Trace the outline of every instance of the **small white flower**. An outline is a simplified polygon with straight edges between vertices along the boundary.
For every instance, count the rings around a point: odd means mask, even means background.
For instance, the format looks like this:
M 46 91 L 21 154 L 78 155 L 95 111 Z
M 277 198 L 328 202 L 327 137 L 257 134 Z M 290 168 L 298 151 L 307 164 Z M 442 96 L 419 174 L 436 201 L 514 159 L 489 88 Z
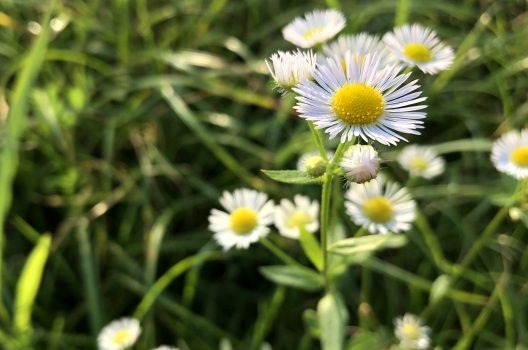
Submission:
M 362 183 L 375 179 L 379 170 L 380 160 L 377 152 L 371 145 L 351 145 L 345 152 L 341 161 L 340 165 L 345 174 L 345 178 L 351 182 Z
M 286 40 L 301 48 L 309 48 L 325 42 L 333 37 L 345 27 L 346 21 L 344 15 L 340 12 L 336 10 L 316 10 L 306 14 L 305 17 L 298 17 L 296 18 L 282 30 L 283 35 Z
M 389 63 L 394 59 L 392 54 L 383 43 L 378 36 L 377 36 L 362 32 L 362 33 L 351 35 L 342 35 L 337 38 L 337 40 L 323 46 L 323 52 L 327 57 L 331 57 L 343 61 L 346 54 L 349 50 L 351 52 L 352 56 L 361 61 L 364 60 L 365 55 L 368 54 L 378 53 L 384 63 Z
M 429 327 L 423 325 L 421 320 L 417 316 L 407 313 L 403 317 L 399 317 L 394 320 L 395 330 L 395 336 L 399 339 L 401 347 L 402 346 L 409 349 L 427 349 L 430 345 L 430 333 L 431 331 Z
M 99 334 L 97 340 L 99 350 L 122 350 L 131 346 L 135 343 L 141 332 L 140 324 L 138 320 L 131 318 L 121 318 L 113 321 L 102 329 Z
M 497 170 L 512 176 L 518 179 L 522 179 L 528 177 L 528 129 L 524 129 L 520 131 L 511 131 L 503 135 L 495 141 L 492 147 L 491 158 L 492 161 Z
M 394 145 L 401 140 L 406 140 L 400 133 L 415 134 L 421 134 L 416 130 L 421 128 L 426 114 L 423 110 L 427 106 L 419 104 L 424 101 L 427 97 L 419 97 L 421 93 L 417 80 L 404 84 L 411 74 L 400 74 L 401 67 L 395 65 L 381 66 L 381 59 L 379 54 L 366 54 L 362 63 L 355 59 L 349 51 L 345 56 L 345 71 L 341 61 L 327 57 L 325 64 L 318 65 L 314 73 L 314 81 L 305 80 L 292 89 L 299 94 L 295 108 L 302 118 L 313 121 L 316 128 L 323 129 L 333 138 L 341 133 L 341 143 L 358 136 L 367 142 L 370 138 L 386 145 Z
M 321 156 L 319 151 L 310 151 L 301 155 L 298 160 L 297 165 L 297 170 L 305 171 L 305 172 L 314 177 L 322 176 L 326 170 L 328 163 L 333 157 L 334 153 L 330 151 L 327 151 L 327 162 Z
M 235 190 L 233 193 L 225 192 L 219 200 L 221 204 L 227 211 L 226 212 L 216 209 L 212 209 L 209 218 L 209 229 L 215 233 L 214 237 L 221 246 L 226 250 L 233 247 L 247 249 L 251 243 L 255 242 L 268 234 L 270 230 L 268 226 L 272 224 L 274 207 L 273 201 L 268 200 L 268 196 L 264 193 L 244 188 Z
M 167 346 L 168 345 L 164 345 L 160 346 L 152 350 L 179 350 L 179 348 Z
M 430 179 L 443 173 L 445 169 L 445 160 L 437 154 L 431 147 L 414 145 L 409 145 L 402 150 L 397 159 L 402 168 L 408 171 L 413 176 L 417 176 Z
M 429 28 L 416 24 L 411 25 L 405 25 L 395 28 L 393 32 L 388 33 L 384 35 L 383 40 L 387 46 L 399 60 L 408 66 L 416 66 L 425 73 L 430 74 L 434 74 L 447 69 L 452 65 L 454 58 L 454 53 L 452 48 L 439 40 L 436 33 Z
M 309 197 L 300 195 L 296 195 L 293 202 L 287 199 L 282 199 L 279 206 L 275 206 L 274 222 L 280 234 L 286 237 L 294 239 L 298 239 L 300 234 L 300 227 L 303 225 L 307 232 L 315 232 L 319 227 L 318 217 L 319 211 L 319 203 L 315 200 L 311 202 Z
M 268 68 L 276 84 L 283 92 L 289 90 L 303 80 L 312 78 L 316 63 L 316 55 L 311 50 L 306 52 L 299 50 L 296 51 L 288 52 L 279 51 L 273 54 L 270 58 L 271 62 L 265 61 Z
M 405 188 L 401 188 L 398 184 L 390 182 L 384 183 L 378 179 L 369 182 L 361 184 L 352 183 L 349 189 L 345 194 L 346 200 L 345 204 L 347 213 L 356 225 L 366 227 L 370 233 L 379 233 L 384 234 L 390 232 L 396 233 L 409 230 L 415 218 L 415 210 L 416 204 Z

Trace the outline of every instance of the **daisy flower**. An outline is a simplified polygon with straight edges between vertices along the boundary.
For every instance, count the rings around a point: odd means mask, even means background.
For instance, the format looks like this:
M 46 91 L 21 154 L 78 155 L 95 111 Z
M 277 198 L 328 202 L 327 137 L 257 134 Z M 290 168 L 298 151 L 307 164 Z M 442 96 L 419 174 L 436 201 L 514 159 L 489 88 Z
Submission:
M 297 170 L 304 171 L 313 177 L 317 177 L 322 175 L 325 173 L 328 163 L 333 157 L 334 153 L 330 151 L 327 151 L 327 162 L 321 156 L 319 151 L 310 151 L 301 155 L 297 163 Z
M 280 234 L 286 237 L 294 239 L 298 239 L 300 234 L 300 227 L 303 226 L 309 232 L 315 232 L 319 227 L 318 217 L 319 211 L 319 204 L 317 200 L 311 201 L 308 197 L 300 195 L 296 195 L 293 202 L 287 199 L 282 199 L 279 206 L 275 206 L 274 218 L 274 222 Z
M 361 145 L 353 145 L 348 148 L 344 154 L 340 164 L 345 174 L 345 178 L 351 182 L 362 183 L 374 179 L 378 175 L 380 160 L 377 152 L 371 145 Z
M 421 320 L 417 316 L 407 313 L 403 317 L 399 317 L 394 320 L 395 330 L 395 336 L 399 339 L 401 347 L 402 346 L 409 349 L 427 349 L 430 345 L 430 333 L 431 331 L 429 327 L 423 325 Z
M 430 179 L 443 173 L 445 169 L 445 160 L 437 154 L 431 147 L 414 145 L 411 145 L 404 148 L 399 155 L 397 159 L 402 168 L 408 171 L 411 176 L 416 176 Z
M 528 129 L 524 129 L 520 131 L 511 131 L 503 135 L 495 141 L 492 147 L 491 158 L 492 161 L 497 170 L 512 176 L 518 179 L 522 179 L 528 177 Z
M 381 41 L 379 37 L 365 32 L 353 35 L 341 35 L 332 43 L 324 45 L 322 49 L 324 54 L 328 57 L 332 57 L 342 61 L 349 50 L 355 58 L 363 61 L 366 54 L 379 53 L 381 58 L 385 63 L 389 63 L 393 57 L 391 53 Z M 342 68 L 346 68 L 344 64 Z
M 273 201 L 269 200 L 267 194 L 253 190 L 243 188 L 235 190 L 234 193 L 224 192 L 219 201 L 226 211 L 222 211 L 217 209 L 212 209 L 209 218 L 209 229 L 215 233 L 214 237 L 219 244 L 226 250 L 233 247 L 247 249 L 251 243 L 255 242 L 268 234 L 270 230 L 268 226 L 272 224 L 274 206 Z
M 99 334 L 97 340 L 99 350 L 122 350 L 131 346 L 135 343 L 141 332 L 140 324 L 138 320 L 131 318 L 121 318 L 113 321 L 102 329 Z
M 325 64 L 318 65 L 314 73 L 314 81 L 305 80 L 293 89 L 298 94 L 295 108 L 302 118 L 313 121 L 316 128 L 323 129 L 329 134 L 331 139 L 341 134 L 341 143 L 358 136 L 367 142 L 371 139 L 386 145 L 394 145 L 401 140 L 406 140 L 400 133 L 415 134 L 421 134 L 416 130 L 424 127 L 421 119 L 425 118 L 426 112 L 420 111 L 427 106 L 419 104 L 427 98 L 418 96 L 422 95 L 416 80 L 405 84 L 411 73 L 399 74 L 401 69 L 398 65 L 381 66 L 381 58 L 379 54 L 366 54 L 363 63 L 358 62 L 351 53 L 347 52 L 344 57 L 346 70 L 343 70 L 342 62 L 333 58 L 327 58 Z
M 384 183 L 378 180 L 373 180 L 363 184 L 357 184 L 353 183 L 345 195 L 346 199 L 345 205 L 347 213 L 356 225 L 366 227 L 370 233 L 379 233 L 384 234 L 390 232 L 397 232 L 409 230 L 415 218 L 415 203 L 412 199 L 407 190 L 394 183 L 390 182 Z
M 405 25 L 395 28 L 393 32 L 388 33 L 384 35 L 383 40 L 387 46 L 399 60 L 408 66 L 416 66 L 422 71 L 427 74 L 434 74 L 447 69 L 452 65 L 454 58 L 454 53 L 451 47 L 441 42 L 434 31 L 418 24 Z
M 306 14 L 304 17 L 298 17 L 296 18 L 282 30 L 283 35 L 286 40 L 301 48 L 309 48 L 325 42 L 333 37 L 345 27 L 346 21 L 344 15 L 340 12 L 336 10 L 316 10 Z
M 270 62 L 265 61 L 268 68 L 276 84 L 282 92 L 289 90 L 301 81 L 307 79 L 311 79 L 316 65 L 316 55 L 311 50 L 306 52 L 299 50 L 295 51 L 287 52 L 279 51 L 270 57 Z

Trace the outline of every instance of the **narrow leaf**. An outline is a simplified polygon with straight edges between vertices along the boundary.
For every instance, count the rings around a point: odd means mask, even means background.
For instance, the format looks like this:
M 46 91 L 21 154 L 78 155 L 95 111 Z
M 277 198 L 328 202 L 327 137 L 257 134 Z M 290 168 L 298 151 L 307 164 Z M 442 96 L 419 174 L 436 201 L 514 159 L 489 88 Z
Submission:
M 51 243 L 51 236 L 48 234 L 44 234 L 39 239 L 36 245 L 28 257 L 18 280 L 17 284 L 15 300 L 15 310 L 13 323 L 15 330 L 21 333 L 30 330 L 31 326 L 31 315 L 36 296 L 37 295 L 45 265 L 49 254 Z
M 319 271 L 323 271 L 323 254 L 319 244 L 314 235 L 310 233 L 302 226 L 300 229 L 300 235 L 299 239 L 304 252 L 309 259 Z
M 307 268 L 292 266 L 284 266 L 266 266 L 260 268 L 260 272 L 269 280 L 277 284 L 309 291 L 315 291 L 320 290 L 323 286 L 323 281 L 321 276 L 314 271 Z
M 321 340 L 322 350 L 339 350 L 343 349 L 343 341 L 345 333 L 345 325 L 347 321 L 347 315 L 346 310 L 340 297 L 336 294 L 327 294 L 319 301 L 317 309 L 318 315 L 319 325 L 321 333 Z
M 373 252 L 388 248 L 397 248 L 405 245 L 408 241 L 406 235 L 396 234 L 385 234 L 383 235 L 372 235 L 360 237 L 349 238 L 336 242 L 330 246 L 329 251 L 336 254 L 345 255 L 368 252 Z
M 319 184 L 323 183 L 323 177 L 312 177 L 305 172 L 298 170 L 261 170 L 263 173 L 272 179 L 280 182 L 292 184 Z

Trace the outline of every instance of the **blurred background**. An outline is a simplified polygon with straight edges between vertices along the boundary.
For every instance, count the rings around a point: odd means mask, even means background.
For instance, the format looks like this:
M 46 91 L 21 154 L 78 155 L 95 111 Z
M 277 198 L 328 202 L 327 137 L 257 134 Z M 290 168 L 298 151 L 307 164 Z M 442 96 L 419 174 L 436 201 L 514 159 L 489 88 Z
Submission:
M 397 15 L 407 14 L 408 22 L 428 25 L 458 52 L 453 69 L 436 77 L 413 73 L 421 79 L 429 107 L 424 134 L 411 138 L 412 143 L 435 144 L 461 140 L 456 153 L 447 153 L 448 169 L 443 178 L 414 187 L 413 193 L 426 213 L 448 259 L 455 262 L 472 243 L 497 210 L 491 196 L 515 185 L 498 175 L 489 162 L 489 140 L 510 129 L 527 126 L 528 4 L 525 0 L 362 1 L 356 0 L 301 1 L 255 0 L 72 0 L 42 1 L 0 0 L 0 143 L 2 150 L 1 206 L 4 244 L 1 269 L 0 349 L 94 349 L 97 332 L 110 320 L 133 314 L 143 295 L 160 275 L 186 257 L 204 251 L 218 250 L 207 227 L 207 218 L 222 192 L 244 186 L 264 191 L 277 200 L 301 192 L 317 199 L 319 188 L 282 185 L 266 178 L 259 169 L 294 169 L 299 154 L 314 148 L 308 127 L 293 113 L 291 96 L 283 97 L 274 91 L 264 60 L 277 50 L 295 49 L 281 37 L 281 28 L 293 19 L 313 9 L 336 7 L 348 17 L 345 33 L 368 32 L 381 35 L 392 29 Z M 221 339 L 229 339 L 235 349 L 258 349 L 265 340 L 276 349 L 318 349 L 319 343 L 311 335 L 309 307 L 314 309 L 320 294 L 276 287 L 258 272 L 258 267 L 279 262 L 258 243 L 247 250 L 219 254 L 181 274 L 168 288 L 145 318 L 138 349 L 148 349 L 159 343 L 178 344 L 183 349 L 217 349 Z M 428 306 L 428 293 L 388 274 L 373 271 L 365 281 L 364 268 L 352 266 L 340 282 L 350 316 L 350 335 L 361 324 L 382 339 L 390 338 L 393 318 L 408 311 L 419 313 Z M 507 301 L 489 310 L 488 321 L 475 338 L 474 349 L 526 349 L 528 343 L 526 226 L 512 222 L 504 231 L 521 230 L 508 253 L 512 281 L 502 297 Z M 52 236 L 51 250 L 33 308 L 31 340 L 19 341 L 12 324 L 19 278 L 30 252 L 45 232 Z M 444 303 L 425 318 L 434 331 L 433 342 L 448 350 L 480 313 L 482 305 Z M 416 229 L 412 229 L 411 243 L 402 249 L 381 254 L 378 258 L 431 281 L 439 275 Z M 490 295 L 497 275 L 503 268 L 503 256 L 496 253 L 475 262 L 476 281 L 460 287 Z M 297 258 L 304 259 L 297 242 L 274 235 L 273 241 Z M 406 176 L 390 160 L 383 167 L 403 182 Z M 339 208 L 346 229 L 353 229 Z M 464 140 L 473 140 L 464 152 Z M 369 308 L 357 312 L 363 301 Z M 488 252 L 503 249 L 496 244 Z

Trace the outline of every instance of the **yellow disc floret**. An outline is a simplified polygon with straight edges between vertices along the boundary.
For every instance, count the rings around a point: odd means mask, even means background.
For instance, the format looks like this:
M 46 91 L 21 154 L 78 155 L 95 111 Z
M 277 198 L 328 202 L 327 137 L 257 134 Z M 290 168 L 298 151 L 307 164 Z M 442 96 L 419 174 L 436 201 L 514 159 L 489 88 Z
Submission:
M 238 208 L 233 211 L 230 216 L 230 224 L 232 231 L 239 235 L 244 235 L 249 233 L 256 227 L 258 220 L 257 214 L 255 210 L 249 208 L 241 207 L 243 208 Z
M 312 219 L 306 212 L 302 211 L 294 211 L 288 218 L 286 224 L 288 228 L 292 228 L 299 227 L 312 223 Z
M 362 208 L 365 216 L 371 221 L 375 223 L 385 223 L 391 220 L 393 213 L 393 207 L 391 203 L 387 198 L 380 196 L 368 199 L 364 204 Z
M 315 37 L 319 35 L 323 32 L 324 28 L 325 27 L 315 27 L 308 30 L 303 34 L 303 38 L 306 40 L 311 40 Z
M 412 159 L 409 165 L 409 167 L 410 169 L 418 172 L 422 172 L 426 170 L 428 166 L 428 164 L 426 160 L 420 157 L 415 157 L 417 158 Z
M 521 146 L 517 148 L 516 148 L 511 154 L 510 158 L 513 163 L 518 166 L 523 167 L 527 167 L 528 165 L 528 146 Z
M 112 342 L 117 345 L 124 345 L 128 344 L 131 338 L 131 335 L 129 331 L 127 330 L 119 330 L 114 334 L 112 338 Z
M 331 106 L 333 111 L 337 117 L 346 123 L 354 125 L 365 125 L 370 124 L 378 120 L 384 112 L 384 100 L 382 94 L 376 89 L 366 84 L 360 83 L 348 83 L 337 89 L 331 101 Z
M 421 331 L 419 327 L 415 324 L 407 323 L 402 326 L 401 331 L 402 333 L 407 339 L 412 340 L 417 340 L 421 335 Z
M 403 48 L 403 52 L 405 56 L 411 60 L 419 63 L 423 63 L 431 61 L 432 57 L 432 51 L 424 45 L 420 43 L 409 43 Z

